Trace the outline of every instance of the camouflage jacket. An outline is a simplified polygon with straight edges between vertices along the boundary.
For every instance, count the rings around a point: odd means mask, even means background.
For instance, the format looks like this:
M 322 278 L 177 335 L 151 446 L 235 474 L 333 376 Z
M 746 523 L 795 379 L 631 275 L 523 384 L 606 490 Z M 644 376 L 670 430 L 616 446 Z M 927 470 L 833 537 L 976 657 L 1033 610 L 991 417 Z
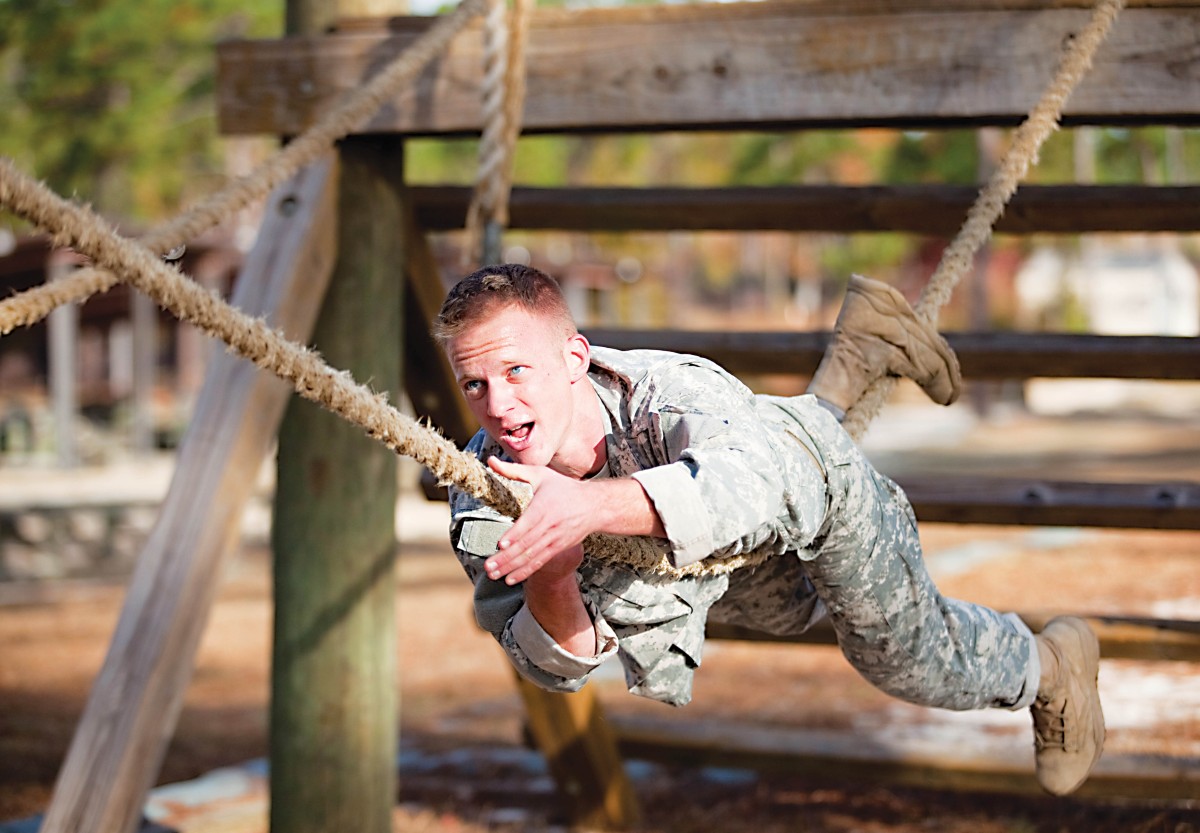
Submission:
M 632 477 L 642 483 L 663 523 L 677 567 L 713 555 L 730 555 L 768 545 L 779 555 L 756 568 L 743 568 L 729 575 L 708 575 L 677 579 L 644 575 L 617 564 L 587 558 L 579 571 L 580 591 L 596 625 L 597 655 L 583 658 L 567 653 L 541 628 L 525 606 L 522 587 L 488 579 L 482 566 L 511 521 L 468 495 L 451 490 L 451 542 L 473 584 L 477 623 L 496 637 L 519 672 L 545 689 L 576 691 L 598 665 L 617 654 L 632 693 L 681 706 L 690 700 L 693 671 L 700 664 L 707 618 L 779 633 L 801 632 L 824 613 L 799 563 L 813 556 L 826 513 L 825 467 L 844 442 L 835 436 L 842 428 L 810 395 L 785 399 L 755 394 L 717 365 L 698 357 L 655 351 L 620 351 L 593 346 L 589 376 L 607 419 L 607 469 L 597 476 Z M 504 454 L 481 430 L 466 448 L 481 459 Z

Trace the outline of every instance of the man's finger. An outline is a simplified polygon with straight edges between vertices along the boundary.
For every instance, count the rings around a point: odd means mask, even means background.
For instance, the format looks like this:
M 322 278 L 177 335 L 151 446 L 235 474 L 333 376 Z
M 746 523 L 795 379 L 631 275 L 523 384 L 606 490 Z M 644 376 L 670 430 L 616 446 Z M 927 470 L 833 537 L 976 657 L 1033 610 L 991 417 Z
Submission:
M 519 480 L 523 483 L 534 484 L 533 466 L 523 466 L 519 463 L 511 463 L 498 457 L 488 457 L 487 465 L 491 467 L 492 471 L 509 480 Z
M 504 576 L 511 572 L 525 562 L 528 557 L 523 554 L 512 556 L 502 553 L 498 553 L 485 561 L 485 568 L 491 578 L 496 579 Z

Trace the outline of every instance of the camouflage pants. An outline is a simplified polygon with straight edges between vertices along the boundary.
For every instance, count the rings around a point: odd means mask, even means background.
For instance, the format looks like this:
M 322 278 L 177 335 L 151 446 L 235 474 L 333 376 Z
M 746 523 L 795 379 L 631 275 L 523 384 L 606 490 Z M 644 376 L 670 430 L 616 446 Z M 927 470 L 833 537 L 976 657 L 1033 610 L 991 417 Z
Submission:
M 942 596 L 926 571 L 912 508 L 898 485 L 876 471 L 843 431 L 825 433 L 817 447 L 828 482 L 828 512 L 819 545 L 801 553 L 805 571 L 825 605 L 844 655 L 861 675 L 884 692 L 915 704 L 962 710 L 988 707 L 1021 708 L 1031 705 L 1036 695 L 1040 668 L 1032 633 L 1017 617 Z

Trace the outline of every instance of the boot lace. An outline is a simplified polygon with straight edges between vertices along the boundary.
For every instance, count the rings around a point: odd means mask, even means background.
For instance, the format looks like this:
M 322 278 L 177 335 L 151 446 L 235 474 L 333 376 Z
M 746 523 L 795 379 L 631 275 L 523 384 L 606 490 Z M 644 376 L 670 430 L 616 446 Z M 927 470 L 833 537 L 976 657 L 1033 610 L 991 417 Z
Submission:
M 1038 701 L 1033 710 L 1033 718 L 1035 738 L 1035 748 L 1039 751 L 1046 749 L 1059 749 L 1067 752 L 1066 711 L 1066 698 L 1061 698 L 1054 701 Z

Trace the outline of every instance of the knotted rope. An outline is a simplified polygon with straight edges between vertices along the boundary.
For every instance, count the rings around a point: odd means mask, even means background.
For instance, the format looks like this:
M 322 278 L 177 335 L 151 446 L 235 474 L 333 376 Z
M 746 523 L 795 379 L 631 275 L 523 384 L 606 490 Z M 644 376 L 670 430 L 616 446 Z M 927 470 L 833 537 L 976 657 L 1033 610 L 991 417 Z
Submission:
M 512 185 L 515 148 L 520 132 L 525 93 L 525 46 L 532 0 L 515 0 L 510 13 L 504 0 L 487 0 L 488 4 L 484 34 L 483 119 L 484 123 L 479 148 L 479 159 L 475 188 L 467 213 L 465 225 L 468 243 L 463 252 L 465 263 L 492 264 L 500 261 L 500 231 L 509 224 L 508 207 Z
M 1071 40 L 1060 60 L 1055 76 L 1030 114 L 1014 133 L 1011 144 L 1000 164 L 971 207 L 960 231 L 944 251 L 938 265 L 914 307 L 916 314 L 927 323 L 935 324 L 940 308 L 947 303 L 955 287 L 972 266 L 979 250 L 991 237 L 993 228 L 1031 165 L 1035 164 L 1042 144 L 1057 128 L 1067 99 L 1091 67 L 1095 52 L 1107 36 L 1124 4 L 1124 0 L 1099 0 L 1087 26 Z M 854 438 L 859 439 L 886 401 L 897 381 L 895 377 L 885 376 L 876 381 L 848 412 L 843 425 Z
M 147 246 L 120 236 L 112 227 L 88 209 L 68 202 L 18 170 L 11 160 L 0 158 L 0 204 L 51 233 L 54 244 L 73 247 L 103 268 L 117 273 L 179 318 L 190 321 L 260 367 L 290 382 L 297 393 L 355 424 L 394 451 L 410 456 L 429 469 L 442 484 L 452 484 L 514 519 L 528 498 L 528 492 L 518 496 L 506 483 L 437 432 L 424 427 L 389 405 L 384 397 L 353 381 L 347 372 L 331 369 L 314 351 L 292 342 L 260 320 L 251 318 L 179 274 Z M 918 305 L 918 313 L 930 321 L 977 251 L 1046 137 L 1055 128 L 1067 96 L 1078 83 L 1122 5 L 1122 0 L 1101 0 L 1091 23 L 1072 43 L 1051 86 L 1018 132 L 999 170 L 970 211 L 965 226 L 948 250 Z M 638 570 L 672 576 L 723 573 L 761 562 L 772 554 L 768 547 L 722 559 L 712 558 L 679 570 L 668 562 L 666 545 L 653 539 L 592 535 L 584 542 L 589 556 L 624 563 Z M 851 413 L 856 423 L 868 421 L 880 407 L 869 394 Z
M 483 9 L 485 0 L 463 0 L 452 13 L 438 19 L 429 30 L 365 84 L 339 102 L 299 136 L 248 173 L 180 215 L 141 238 L 142 246 L 161 256 L 186 243 L 248 205 L 266 197 L 271 190 L 322 155 L 337 141 L 361 126 L 405 84 L 412 80 L 430 60 L 442 53 L 450 39 Z M 60 304 L 82 301 L 96 293 L 109 290 L 123 279 L 121 273 L 86 267 L 56 281 L 39 286 L 0 302 L 0 335 L 41 320 Z

